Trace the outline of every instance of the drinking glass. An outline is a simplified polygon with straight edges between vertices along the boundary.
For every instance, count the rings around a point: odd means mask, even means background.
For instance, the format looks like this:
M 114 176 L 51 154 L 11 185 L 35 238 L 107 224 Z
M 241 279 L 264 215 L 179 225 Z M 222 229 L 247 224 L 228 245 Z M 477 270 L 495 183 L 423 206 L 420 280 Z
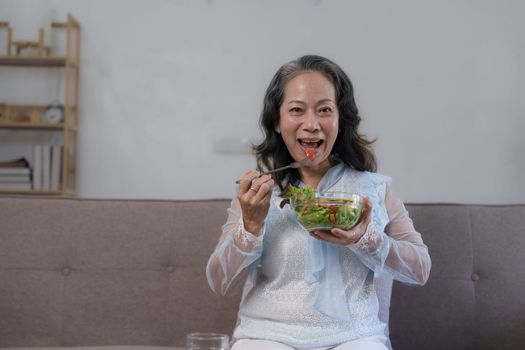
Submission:
M 216 333 L 191 333 L 186 335 L 186 350 L 229 350 L 229 339 L 228 335 Z

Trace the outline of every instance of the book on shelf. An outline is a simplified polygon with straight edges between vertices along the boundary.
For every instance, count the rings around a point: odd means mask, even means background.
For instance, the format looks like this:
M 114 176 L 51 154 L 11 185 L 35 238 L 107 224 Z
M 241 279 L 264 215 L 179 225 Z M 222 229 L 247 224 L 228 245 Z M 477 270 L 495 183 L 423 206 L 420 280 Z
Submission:
M 38 190 L 51 190 L 56 191 L 60 190 L 61 178 L 62 152 L 62 145 L 35 145 L 33 148 L 33 189 Z
M 54 191 L 60 190 L 61 176 L 62 152 L 62 146 L 58 145 L 51 146 L 51 156 L 50 179 L 50 189 Z
M 51 154 L 50 152 L 51 146 L 47 145 L 42 145 L 42 189 L 47 190 L 51 189 L 50 188 L 50 184 Z
M 15 190 L 24 190 L 31 189 L 31 171 L 29 166 L 29 162 L 25 158 L 15 159 L 16 160 L 4 161 L 0 162 L 0 189 Z
M 40 145 L 35 145 L 33 148 L 33 189 L 36 190 L 41 190 L 42 188 L 42 146 Z
M 17 159 L 8 161 L 0 161 L 0 175 L 25 175 L 30 176 L 31 172 L 29 162 L 24 158 Z
M 17 183 L 31 181 L 31 177 L 28 175 L 8 175 L 0 174 L 0 183 Z
M 26 158 L 19 158 L 17 159 L 5 161 L 0 161 L 0 168 L 29 168 L 30 165 Z
M 28 175 L 28 177 L 31 173 L 31 172 L 30 168 L 10 168 L 6 167 L 4 168 L 0 168 L 0 175 Z
M 24 182 L 16 183 L 18 182 L 4 183 L 0 182 L 0 190 L 31 190 L 32 186 L 31 181 L 26 181 L 28 182 Z

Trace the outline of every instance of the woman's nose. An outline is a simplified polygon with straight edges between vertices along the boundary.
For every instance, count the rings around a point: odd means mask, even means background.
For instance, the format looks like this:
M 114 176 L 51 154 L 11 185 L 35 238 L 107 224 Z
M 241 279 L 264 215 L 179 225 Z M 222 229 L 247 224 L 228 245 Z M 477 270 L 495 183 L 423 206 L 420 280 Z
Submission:
M 318 116 L 313 112 L 310 112 L 305 115 L 304 123 L 303 121 L 303 129 L 311 132 L 316 131 L 320 129 L 320 125 Z

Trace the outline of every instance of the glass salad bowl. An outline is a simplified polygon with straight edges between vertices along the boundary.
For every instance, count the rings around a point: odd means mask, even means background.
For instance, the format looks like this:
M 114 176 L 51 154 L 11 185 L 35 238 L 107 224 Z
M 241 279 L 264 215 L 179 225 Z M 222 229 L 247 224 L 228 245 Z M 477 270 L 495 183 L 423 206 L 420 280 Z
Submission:
M 289 198 L 290 205 L 294 212 L 299 223 L 308 231 L 321 230 L 329 230 L 335 227 L 345 230 L 349 230 L 356 225 L 360 218 L 363 210 L 363 197 L 358 194 L 343 192 L 321 192 L 305 191 L 305 193 L 296 193 L 293 197 Z

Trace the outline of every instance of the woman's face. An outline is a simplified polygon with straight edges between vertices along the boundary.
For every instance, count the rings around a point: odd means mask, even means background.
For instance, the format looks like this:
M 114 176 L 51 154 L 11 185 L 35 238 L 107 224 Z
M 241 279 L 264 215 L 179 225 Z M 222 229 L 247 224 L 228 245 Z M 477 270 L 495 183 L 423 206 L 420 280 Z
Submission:
M 280 108 L 279 128 L 290 155 L 297 161 L 305 158 L 307 148 L 313 148 L 315 152 L 312 169 L 325 169 L 330 166 L 329 157 L 338 134 L 339 118 L 335 95 L 335 89 L 333 85 L 323 74 L 313 71 L 300 73 L 285 85 L 283 102 Z

